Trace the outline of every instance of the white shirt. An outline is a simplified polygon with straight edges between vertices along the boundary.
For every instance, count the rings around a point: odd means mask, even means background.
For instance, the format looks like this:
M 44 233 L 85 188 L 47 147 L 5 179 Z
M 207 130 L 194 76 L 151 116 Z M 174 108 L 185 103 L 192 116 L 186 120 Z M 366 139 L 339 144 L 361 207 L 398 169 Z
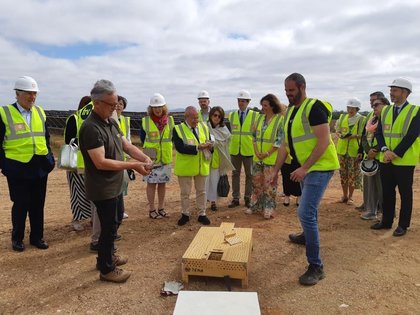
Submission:
M 29 110 L 29 111 L 24 108 L 17 102 L 16 102 L 18 109 L 23 117 L 26 121 L 29 127 L 31 128 L 31 122 L 32 112 L 32 108 L 31 106 L 31 110 Z

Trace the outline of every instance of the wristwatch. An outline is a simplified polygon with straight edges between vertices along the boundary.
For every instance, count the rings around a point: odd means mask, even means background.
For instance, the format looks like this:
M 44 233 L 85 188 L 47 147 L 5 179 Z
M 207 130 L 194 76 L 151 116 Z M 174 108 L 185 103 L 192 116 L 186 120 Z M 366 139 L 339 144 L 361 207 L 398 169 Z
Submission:
M 384 146 L 381 148 L 381 152 L 383 153 L 389 150 L 386 146 Z

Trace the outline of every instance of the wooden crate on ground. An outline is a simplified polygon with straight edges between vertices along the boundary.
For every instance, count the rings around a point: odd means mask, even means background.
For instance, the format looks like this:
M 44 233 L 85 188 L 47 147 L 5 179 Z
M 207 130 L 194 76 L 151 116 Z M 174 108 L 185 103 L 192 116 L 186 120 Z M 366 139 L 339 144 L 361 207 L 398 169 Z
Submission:
M 234 279 L 240 279 L 244 288 L 248 287 L 248 277 L 250 257 L 252 246 L 252 228 L 234 228 L 234 223 L 223 223 L 218 227 L 201 227 L 184 254 L 182 258 L 182 280 L 186 285 L 188 282 L 188 277 L 192 275 L 197 276 L 223 277 L 228 276 Z M 224 238 L 228 238 L 230 242 L 235 244 L 231 245 Z

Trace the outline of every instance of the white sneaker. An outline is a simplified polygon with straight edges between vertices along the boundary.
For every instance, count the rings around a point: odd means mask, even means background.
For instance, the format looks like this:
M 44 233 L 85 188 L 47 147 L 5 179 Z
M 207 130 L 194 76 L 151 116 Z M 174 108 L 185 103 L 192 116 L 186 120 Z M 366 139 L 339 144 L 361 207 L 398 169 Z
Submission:
M 363 213 L 362 213 L 360 217 L 362 218 L 360 219 L 367 220 L 372 220 L 377 219 L 377 218 L 376 214 L 369 212 L 371 211 L 367 211 Z
M 249 208 L 243 211 L 245 212 L 243 213 L 248 214 L 253 214 L 254 212 Z
M 124 212 L 123 217 L 123 219 L 127 219 L 128 218 L 128 214 Z

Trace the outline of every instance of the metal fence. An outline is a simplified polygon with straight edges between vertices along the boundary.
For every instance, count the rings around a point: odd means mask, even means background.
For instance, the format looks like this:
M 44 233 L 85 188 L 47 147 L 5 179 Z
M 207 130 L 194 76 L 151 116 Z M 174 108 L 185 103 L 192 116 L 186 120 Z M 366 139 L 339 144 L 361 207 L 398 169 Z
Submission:
M 67 118 L 76 112 L 71 110 L 67 111 L 47 110 L 45 111 L 47 118 L 47 122 L 49 130 L 53 131 L 58 133 L 63 131 L 65 127 Z M 130 117 L 131 124 L 131 134 L 138 134 L 140 127 L 142 118 L 148 114 L 145 112 L 124 112 L 124 116 Z M 181 123 L 184 119 L 184 113 L 175 112 L 170 114 L 170 115 L 174 117 L 175 124 Z

